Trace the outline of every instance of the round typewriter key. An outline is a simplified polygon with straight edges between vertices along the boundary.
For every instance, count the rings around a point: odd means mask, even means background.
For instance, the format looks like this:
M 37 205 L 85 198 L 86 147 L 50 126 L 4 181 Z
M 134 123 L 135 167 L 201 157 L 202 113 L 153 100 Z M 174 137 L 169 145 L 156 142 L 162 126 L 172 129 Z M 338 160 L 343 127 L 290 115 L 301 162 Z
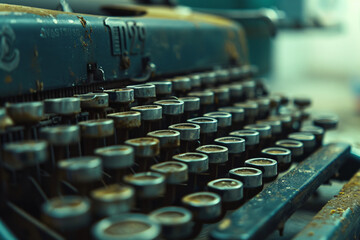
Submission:
M 135 196 L 135 191 L 132 187 L 124 185 L 115 184 L 95 189 L 90 193 L 93 205 L 93 209 L 95 213 L 98 217 L 102 217 L 114 215 L 130 211 L 133 205 L 134 200 Z
M 107 117 L 108 118 L 113 120 L 116 131 L 116 143 L 122 143 L 126 140 L 130 138 L 135 137 L 135 133 L 139 131 L 141 124 L 141 113 L 136 111 L 126 111 L 124 112 L 120 112 L 108 114 Z
M 40 137 L 45 140 L 50 144 L 51 148 L 52 167 L 53 169 L 56 160 L 59 160 L 64 158 L 68 158 L 72 155 L 79 156 L 81 151 L 80 146 L 80 130 L 79 126 L 75 125 L 57 125 L 59 126 L 44 127 L 40 129 Z
M 199 91 L 195 92 L 191 92 L 187 95 L 191 97 L 196 97 L 200 98 L 200 111 L 203 115 L 205 113 L 213 110 L 214 98 L 214 93 L 211 91 Z
M 244 126 L 245 131 L 246 130 L 253 130 L 259 132 L 259 135 L 260 139 L 265 139 L 271 136 L 271 126 L 266 124 L 251 124 Z
M 234 67 L 230 68 L 230 79 L 231 81 L 235 81 L 240 80 L 243 76 L 243 72 L 241 68 L 239 67 Z
M 246 150 L 245 153 L 245 159 L 249 159 L 248 158 L 257 154 L 256 150 L 260 140 L 259 136 L 259 132 L 258 132 L 254 130 L 237 130 L 239 131 L 234 131 L 229 134 L 230 136 L 234 136 L 239 137 L 245 139 Z
M 83 151 L 82 152 L 86 155 L 92 155 L 95 148 L 102 147 L 107 145 L 107 140 L 110 140 L 114 132 L 114 121 L 111 119 L 100 119 L 96 120 L 91 120 L 79 122 L 82 140 L 82 147 Z
M 186 182 L 188 179 L 188 168 L 186 164 L 180 162 L 174 161 L 166 161 L 168 162 L 164 162 L 152 165 L 150 168 L 151 171 L 156 172 L 157 172 L 164 175 L 166 179 L 167 187 L 165 197 L 165 204 L 170 204 L 168 205 L 174 204 L 178 196 L 179 191 L 181 186 L 179 185 L 182 183 Z
M 208 182 L 207 187 L 209 191 L 214 192 L 221 196 L 222 204 L 223 202 L 223 207 L 226 209 L 233 209 L 237 208 L 240 204 L 242 199 L 243 199 L 243 183 L 235 179 L 227 178 L 220 178 L 222 179 L 218 179 Z
M 239 167 L 241 168 L 236 168 L 229 171 L 229 176 L 242 182 L 243 183 L 244 191 L 244 199 L 247 200 L 251 199 L 253 197 L 257 194 L 263 189 L 262 176 L 262 171 L 256 168 L 250 167 Z
M 77 143 L 80 141 L 80 130 L 79 126 L 75 125 L 58 125 L 56 126 L 44 127 L 40 129 L 40 133 L 41 137 L 47 140 L 49 144 L 56 145 L 67 145 Z
M 284 107 L 280 109 L 279 112 L 280 115 L 291 116 L 292 122 L 292 132 L 295 131 L 299 131 L 299 130 L 301 126 L 302 121 L 301 116 L 301 112 L 298 110 L 291 108 L 284 108 Z
M 216 77 L 216 73 L 214 72 L 207 72 L 199 74 L 201 75 L 202 85 L 205 86 L 211 86 L 215 85 L 217 81 Z
M 227 135 L 230 130 L 232 122 L 232 116 L 230 113 L 226 112 L 211 112 L 204 114 L 204 116 L 205 117 L 215 118 L 217 121 L 217 134 L 216 132 L 217 137 L 222 137 Z
M 314 117 L 313 124 L 316 126 L 321 127 L 325 130 L 329 130 L 334 129 L 337 127 L 339 121 L 337 116 L 335 115 L 326 115 L 322 116 L 319 116 L 315 118 Z
M 188 95 L 188 96 L 193 97 L 198 97 L 200 100 L 200 104 L 203 105 L 209 105 L 214 103 L 214 93 L 211 91 L 199 91 L 197 92 L 190 92 Z
M 115 145 L 96 149 L 95 154 L 100 157 L 101 157 L 103 165 L 107 173 L 113 177 L 108 181 L 115 182 L 120 182 L 125 174 L 127 174 L 129 168 L 133 166 L 134 162 L 134 150 L 131 146 L 121 145 Z
M 228 155 L 230 163 L 229 167 L 232 168 L 243 166 L 245 160 L 243 152 L 245 152 L 245 140 L 242 138 L 230 136 L 226 137 L 224 137 L 215 139 L 214 142 L 217 144 L 224 146 L 228 148 Z
M 125 88 L 120 88 L 116 89 L 111 89 L 105 90 L 103 91 L 109 95 L 109 102 L 112 103 L 129 103 L 134 101 L 134 91 L 133 89 Z
M 264 119 L 268 117 L 270 112 L 270 99 L 268 98 L 263 97 L 255 100 L 255 101 L 258 105 L 258 119 Z
M 280 136 L 279 134 L 279 138 L 286 138 L 288 134 L 290 134 L 292 131 L 292 117 L 289 115 L 277 115 L 275 116 L 271 116 L 267 119 L 270 121 L 279 121 L 281 122 L 281 126 L 282 130 Z M 271 126 L 271 123 L 267 123 L 270 124 Z M 274 127 L 273 124 L 272 127 Z
M 271 136 L 272 134 L 271 142 L 276 140 L 281 137 L 282 131 L 282 125 L 280 120 L 260 120 L 255 123 L 262 125 L 267 125 L 271 126 Z
M 238 102 L 242 101 L 243 97 L 243 85 L 242 87 L 241 83 L 234 83 L 226 86 L 230 87 L 229 88 L 230 94 L 230 100 L 232 103 L 237 102 Z
M 228 151 L 227 147 L 222 146 L 218 145 L 205 145 L 198 147 L 196 150 L 201 153 L 208 155 L 210 164 L 216 164 L 223 163 L 228 161 Z
M 180 141 L 180 132 L 179 132 L 175 130 L 167 129 L 163 129 L 165 130 L 159 130 L 151 132 L 148 133 L 147 136 L 157 138 L 160 142 L 160 160 L 162 161 L 166 161 L 171 160 L 171 157 L 176 154 L 179 153 Z
M 144 105 L 142 106 L 136 106 L 131 108 L 132 111 L 137 111 L 141 113 L 141 130 L 142 136 L 148 132 L 161 129 L 162 111 L 162 107 L 157 105 Z
M 289 149 L 278 147 L 270 147 L 272 148 L 267 148 L 262 150 L 261 153 L 267 158 L 273 159 L 277 161 L 278 165 L 278 171 L 284 171 L 288 169 L 291 165 L 291 152 Z
M 255 81 L 251 80 L 247 80 L 242 83 L 245 99 L 251 99 L 255 98 L 256 94 L 256 85 Z
M 6 104 L 6 108 L 8 116 L 17 124 L 22 125 L 31 125 L 36 123 L 43 119 L 44 113 L 44 103 L 42 102 L 23 102 L 21 103 L 10 103 Z
M 153 240 L 158 239 L 161 230 L 159 225 L 154 221 L 147 216 L 143 214 L 139 214 L 129 213 L 130 214 L 125 214 L 113 216 L 103 219 L 96 223 L 92 228 L 92 235 L 95 240 L 112 240 L 116 239 L 131 240 Z
M 135 98 L 143 98 L 141 99 L 147 98 L 151 98 L 156 97 L 156 90 L 155 85 L 148 83 L 149 84 L 145 84 L 131 85 L 125 87 L 127 88 L 134 89 L 134 94 Z
M 245 161 L 245 166 L 250 167 L 257 168 L 261 170 L 262 172 L 263 182 L 269 182 L 275 180 L 277 176 L 277 163 L 275 160 L 267 158 L 253 158 Z
M 269 96 L 270 104 L 270 115 L 274 115 L 278 114 L 278 109 L 279 111 L 280 106 L 286 106 L 288 104 L 289 100 L 287 97 L 281 94 L 274 94 L 276 95 L 271 95 Z
M 162 108 L 161 106 L 153 105 L 145 105 L 143 106 L 136 106 L 131 108 L 132 110 L 137 111 L 141 113 L 141 119 L 147 121 L 158 120 L 162 118 Z
M 112 145 L 114 146 L 110 146 L 96 149 L 94 153 L 102 158 L 104 168 L 109 169 L 118 169 L 131 167 L 134 163 L 134 150 L 131 146 L 121 145 Z
M 82 236 L 85 236 L 86 228 L 90 223 L 91 219 L 91 208 L 89 200 L 85 198 L 78 196 L 61 196 L 49 200 L 42 205 L 42 218 L 44 222 L 50 226 L 64 235 L 68 239 L 75 239 Z
M 129 107 L 130 103 L 134 102 L 134 91 L 133 89 L 125 88 L 120 88 L 116 89 L 112 89 L 106 90 L 103 91 L 109 95 L 109 100 L 110 106 L 111 106 L 117 111 L 128 111 L 130 106 Z
M 124 177 L 124 181 L 129 184 L 135 187 L 136 191 L 136 194 L 141 198 L 155 198 L 161 196 L 165 191 L 165 177 L 161 174 L 153 172 L 143 172 L 141 173 L 137 173 L 132 175 L 128 175 Z
M 188 167 L 189 178 L 187 187 L 189 188 L 188 191 L 191 192 L 198 190 L 200 188 L 199 184 L 199 180 L 201 180 L 201 173 L 205 172 L 209 169 L 209 165 L 208 156 L 205 154 L 193 152 L 185 152 L 187 153 L 177 154 L 179 155 L 174 155 L 172 159 L 175 161 L 178 161 L 183 163 L 187 165 Z
M 259 151 L 264 147 L 270 144 L 272 131 L 271 130 L 271 126 L 266 124 L 251 124 L 244 126 L 245 131 L 246 130 L 253 130 L 259 132 L 260 142 L 258 148 L 259 146 Z
M 291 152 L 291 156 L 292 160 L 296 161 L 300 161 L 303 157 L 304 150 L 303 145 L 303 143 L 299 141 L 287 139 L 283 140 L 279 140 L 274 144 L 278 147 L 289 149 Z
M 231 74 L 229 70 L 227 69 L 223 69 L 215 71 L 217 79 L 218 82 L 221 83 L 225 83 L 230 81 Z
M 199 89 L 201 86 L 201 81 L 202 83 L 201 79 L 202 80 L 200 75 L 198 74 L 194 74 L 187 76 L 190 78 L 192 89 Z
M 159 155 L 160 151 L 160 142 L 157 138 L 149 137 L 144 137 L 140 138 L 130 139 L 126 141 L 124 143 L 133 147 L 135 152 L 136 162 L 139 166 L 140 171 L 144 171 L 148 170 L 149 166 L 155 162 L 156 162 L 155 157 Z
M 154 104 L 159 105 L 162 107 L 163 119 L 163 126 L 164 128 L 172 124 L 175 124 L 180 122 L 181 120 L 181 116 L 184 112 L 184 102 L 180 100 L 173 99 L 169 99 L 167 100 L 163 100 L 155 101 Z
M 315 135 L 311 133 L 305 132 L 295 132 L 288 135 L 288 138 L 294 140 L 299 141 L 303 143 L 304 153 L 306 156 L 312 152 L 315 148 L 316 144 Z
M 226 164 L 225 164 L 228 160 L 228 148 L 220 145 L 204 145 L 197 148 L 196 151 L 204 154 L 208 155 L 209 161 L 209 167 L 210 177 L 215 178 L 217 178 L 225 174 L 224 171 L 226 171 Z
M 247 101 L 249 102 L 241 103 L 235 103 L 234 105 L 235 107 L 239 107 L 244 109 L 245 117 L 245 124 L 249 124 L 254 123 L 256 118 L 257 118 L 258 114 L 258 105 L 257 103 L 252 101 Z
M 289 104 L 289 100 L 288 96 L 284 95 L 286 94 L 280 93 L 276 93 L 270 96 L 272 103 L 272 105 L 276 105 L 276 107 L 281 106 L 285 106 Z
M 223 112 L 227 112 L 231 114 L 232 116 L 232 122 L 231 129 L 234 130 L 241 129 L 243 125 L 244 117 L 244 109 L 239 107 L 222 107 L 218 109 L 218 111 Z
M 162 99 L 166 98 L 170 96 L 172 92 L 172 85 L 173 85 L 171 81 L 157 81 L 155 82 L 148 82 L 151 84 L 155 85 L 155 87 L 157 99 Z
M 66 97 L 64 98 L 45 99 L 44 101 L 45 111 L 47 113 L 51 113 L 61 115 L 74 115 L 80 112 L 81 112 L 80 101 L 80 99 L 76 97 Z
M 171 207 L 166 207 L 160 208 L 154 211 L 149 214 L 150 219 L 160 224 L 162 229 L 161 234 L 164 239 L 188 239 L 193 231 L 192 215 L 190 211 L 182 207 L 169 206 Z
M 37 131 L 35 126 L 38 122 L 42 120 L 44 116 L 44 106 L 43 102 L 25 102 L 21 103 L 7 103 L 6 108 L 7 114 L 16 125 L 24 125 L 25 135 L 24 137 L 23 132 L 21 132 L 20 140 L 26 139 L 28 140 L 33 139 L 37 140 Z
M 230 92 L 229 88 L 225 87 L 219 87 L 217 88 L 208 89 L 214 93 L 214 104 L 218 107 L 226 106 L 229 104 L 230 98 Z
M 208 161 L 208 156 L 205 154 L 193 152 L 188 152 L 186 153 L 178 154 L 173 156 L 172 159 L 176 161 L 179 161 L 186 164 L 188 167 L 188 172 L 191 173 L 195 173 L 195 174 L 204 172 L 208 170 L 209 160 Z
M 105 116 L 105 110 L 109 105 L 109 95 L 106 93 L 87 93 L 85 94 L 75 95 L 76 98 L 77 96 L 80 100 L 82 110 L 83 109 L 89 111 L 89 117 L 92 119 L 98 119 Z
M 25 204 L 30 206 L 31 204 L 38 204 L 38 198 L 31 198 L 38 193 L 32 191 L 34 188 L 29 178 L 33 179 L 33 181 L 38 183 L 41 187 L 45 186 L 50 179 L 41 175 L 41 168 L 46 167 L 46 163 L 48 159 L 48 145 L 46 141 L 40 140 L 35 141 L 31 140 L 4 144 L 3 148 L 2 173 L 7 177 L 2 180 L 7 181 L 12 190 L 19 193 L 15 196 L 20 198 L 20 201 L 24 201 L 21 198 L 26 197 L 30 197 Z
M 196 124 L 200 126 L 200 140 L 201 144 L 206 144 L 211 143 L 214 138 L 217 131 L 217 126 L 218 122 L 215 118 L 203 117 L 199 117 L 195 118 L 189 119 L 187 121 L 190 123 Z
M 190 118 L 197 117 L 197 112 L 200 108 L 200 98 L 196 97 L 182 97 L 177 99 L 184 102 L 184 110 L 183 119 L 181 120 L 185 121 Z
M 137 206 L 140 210 L 144 212 L 148 212 L 155 208 L 163 202 L 159 200 L 165 192 L 166 185 L 165 184 L 165 176 L 161 174 L 153 172 L 142 172 L 137 174 L 128 175 L 124 177 L 124 181 L 128 184 L 134 187 L 136 191 L 137 201 Z
M 180 147 L 182 152 L 192 151 L 196 149 L 199 145 L 200 131 L 200 126 L 196 124 L 188 123 L 180 123 L 178 124 L 170 125 L 169 128 L 170 129 L 178 131 L 180 134 Z
M 298 98 L 294 98 L 294 105 L 298 107 L 299 109 L 303 109 L 310 106 L 311 104 L 311 99 L 306 97 L 296 97 Z
M 16 142 L 10 143 L 6 143 L 3 148 L 4 156 L 3 163 L 7 166 L 14 170 L 18 170 L 29 167 L 38 166 L 43 163 L 47 161 L 48 154 L 47 149 L 48 145 L 46 141 L 40 140 L 35 141 L 31 140 Z
M 156 90 L 155 85 L 148 83 L 146 84 L 142 84 L 126 86 L 126 88 L 129 88 L 134 89 L 134 96 L 137 101 L 137 104 L 140 105 L 150 104 L 152 101 L 156 96 Z
M 176 78 L 169 80 L 172 82 L 173 90 L 177 96 L 181 96 L 185 94 L 186 94 L 186 92 L 190 91 L 192 87 L 192 84 L 190 78 L 186 77 L 176 77 Z
M 100 183 L 102 176 L 102 162 L 99 157 L 89 156 L 82 156 L 84 157 L 79 157 L 66 159 L 59 161 L 57 165 L 60 172 L 61 178 L 73 184 L 81 194 L 87 194 L 92 188 Z
M 302 126 L 300 130 L 300 132 L 306 132 L 311 133 L 315 136 L 316 140 L 316 147 L 320 147 L 322 144 L 324 136 L 325 131 L 324 130 L 322 127 L 314 126 Z
M 199 192 L 187 195 L 182 198 L 182 204 L 187 208 L 193 212 L 194 220 L 200 222 L 205 223 L 209 223 L 217 221 L 221 217 L 222 207 L 221 198 L 218 194 L 210 192 Z
M 111 119 L 99 119 L 97 120 L 92 120 L 79 122 L 80 130 L 81 128 L 81 133 L 82 137 L 87 138 L 102 138 L 110 136 L 114 134 L 114 121 Z
M 74 95 L 80 99 L 81 107 L 84 108 L 88 109 L 91 108 L 104 108 L 108 107 L 109 101 L 109 95 L 106 93 L 88 93 L 84 94 Z
M 188 168 L 186 164 L 180 162 L 172 161 L 166 161 L 168 162 L 164 162 L 156 164 L 155 164 L 150 167 L 151 171 L 157 172 L 163 174 L 166 178 L 166 183 L 171 184 L 179 184 L 188 180 Z

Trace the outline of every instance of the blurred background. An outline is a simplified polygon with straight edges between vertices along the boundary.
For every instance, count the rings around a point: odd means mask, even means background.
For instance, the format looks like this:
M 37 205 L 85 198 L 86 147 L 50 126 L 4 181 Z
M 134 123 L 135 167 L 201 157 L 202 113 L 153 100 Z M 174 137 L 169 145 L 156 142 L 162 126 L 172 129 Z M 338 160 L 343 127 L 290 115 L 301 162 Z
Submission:
M 282 92 L 290 97 L 299 96 L 306 96 L 312 99 L 311 114 L 334 113 L 339 116 L 339 125 L 338 130 L 327 133 L 325 142 L 341 141 L 351 143 L 353 153 L 360 153 L 360 0 L 354 0 L 190 0 L 142 0 L 138 1 L 130 0 L 68 0 L 69 5 L 76 12 L 102 14 L 100 6 L 110 4 L 132 4 L 136 3 L 145 4 L 176 5 L 190 7 L 197 11 L 215 14 L 230 18 L 240 23 L 246 31 L 248 47 L 251 63 L 258 66 L 260 75 L 266 78 L 266 82 L 271 92 Z M 343 183 L 334 181 L 331 186 L 322 186 L 319 190 L 319 196 L 311 198 L 301 211 L 295 213 L 286 224 L 284 240 L 290 238 L 310 220 L 323 204 L 337 194 Z M 28 5 L 53 9 L 59 8 L 59 1 L 43 0 L 1 0 L 5 3 Z M 270 239 L 277 239 L 279 235 L 276 231 Z

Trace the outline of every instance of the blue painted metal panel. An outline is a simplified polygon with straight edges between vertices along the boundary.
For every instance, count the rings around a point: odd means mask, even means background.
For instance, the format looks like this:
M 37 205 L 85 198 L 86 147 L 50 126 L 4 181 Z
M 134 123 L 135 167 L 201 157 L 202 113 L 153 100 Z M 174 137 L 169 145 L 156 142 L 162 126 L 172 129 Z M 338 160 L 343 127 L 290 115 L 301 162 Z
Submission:
M 88 83 L 87 70 L 87 63 L 95 63 L 103 69 L 107 81 L 142 77 L 148 60 L 156 65 L 156 76 L 198 71 L 233 65 L 240 65 L 246 62 L 240 40 L 242 28 L 237 24 L 217 17 L 211 17 L 204 15 L 199 16 L 191 13 L 186 16 L 182 15 L 177 18 L 174 10 L 175 18 L 165 14 L 148 15 L 144 7 L 144 15 L 132 17 L 113 17 L 77 14 L 0 4 L 0 80 L 4 87 L 0 88 L 0 93 L 2 97 L 39 91 L 79 85 Z

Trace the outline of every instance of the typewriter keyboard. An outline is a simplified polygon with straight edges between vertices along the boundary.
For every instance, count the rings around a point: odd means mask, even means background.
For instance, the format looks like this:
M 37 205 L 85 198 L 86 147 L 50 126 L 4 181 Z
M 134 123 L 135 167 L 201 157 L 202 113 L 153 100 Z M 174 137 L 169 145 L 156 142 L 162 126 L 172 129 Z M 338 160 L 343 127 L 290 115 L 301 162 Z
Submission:
M 336 171 L 349 149 L 347 145 L 337 144 L 322 146 L 323 138 L 327 131 L 336 127 L 338 119 L 334 116 L 322 116 L 314 118 L 307 113 L 312 101 L 305 98 L 290 99 L 284 95 L 269 93 L 261 80 L 257 80 L 236 66 L 230 69 L 225 69 L 124 86 L 68 96 L 7 104 L 0 109 L 1 171 L 1 205 L 2 219 L 19 239 L 211 239 L 262 239 L 281 226 L 290 215 L 322 183 L 328 180 Z

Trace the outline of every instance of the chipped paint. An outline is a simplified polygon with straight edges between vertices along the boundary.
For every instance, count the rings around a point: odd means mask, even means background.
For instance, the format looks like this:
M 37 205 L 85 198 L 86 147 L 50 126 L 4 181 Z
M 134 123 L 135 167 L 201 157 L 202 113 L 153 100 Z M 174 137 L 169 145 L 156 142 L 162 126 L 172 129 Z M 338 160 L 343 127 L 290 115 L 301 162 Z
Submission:
M 76 17 L 80 20 L 80 22 L 84 28 L 86 28 L 86 24 L 87 24 L 86 20 L 83 18 L 85 17 L 79 16 Z

